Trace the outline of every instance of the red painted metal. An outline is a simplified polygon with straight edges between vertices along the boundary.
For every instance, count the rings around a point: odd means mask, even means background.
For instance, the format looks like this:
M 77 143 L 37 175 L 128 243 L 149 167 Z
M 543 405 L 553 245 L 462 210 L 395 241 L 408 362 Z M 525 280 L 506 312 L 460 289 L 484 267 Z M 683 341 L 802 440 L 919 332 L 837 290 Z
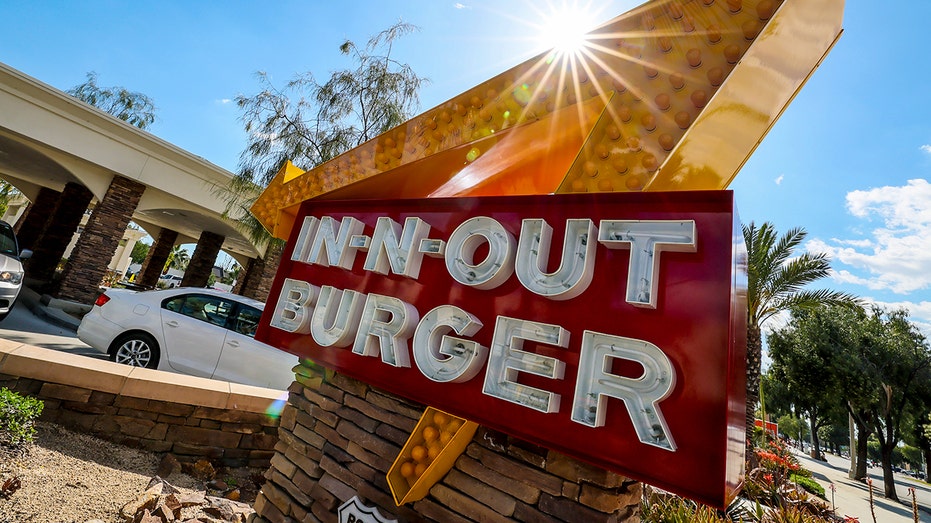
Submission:
M 455 228 L 468 217 L 487 216 L 500 221 L 516 238 L 524 218 L 543 218 L 554 227 L 551 260 L 557 264 L 566 218 L 591 218 L 597 225 L 600 220 L 695 220 L 697 252 L 663 252 L 660 259 L 656 309 L 631 306 L 625 299 L 629 250 L 597 246 L 594 281 L 582 295 L 566 301 L 554 301 L 525 291 L 514 274 L 504 285 L 492 290 L 477 290 L 456 283 L 448 274 L 443 259 L 425 257 L 418 280 L 391 274 L 386 276 L 362 270 L 364 252 L 359 254 L 351 271 L 289 260 L 300 227 L 295 226 L 268 300 L 257 339 L 414 401 L 421 402 L 590 463 L 717 507 L 724 507 L 736 493 L 743 474 L 745 431 L 745 353 L 746 315 L 743 241 L 731 191 L 596 194 L 368 201 L 304 201 L 297 223 L 305 216 L 355 217 L 366 224 L 365 234 L 371 235 L 378 217 L 387 216 L 402 224 L 407 216 L 421 217 L 433 226 L 429 237 L 446 240 Z M 548 414 L 482 394 L 484 372 L 464 383 L 436 383 L 426 378 L 412 362 L 411 368 L 398 368 L 382 363 L 380 359 L 353 354 L 350 348 L 322 348 L 308 335 L 294 334 L 268 326 L 285 278 L 396 297 L 414 305 L 421 316 L 438 305 L 453 304 L 477 316 L 485 325 L 471 338 L 489 347 L 497 315 L 564 326 L 571 334 L 567 349 L 526 342 L 524 349 L 566 361 L 565 379 L 556 381 L 520 372 L 518 382 L 562 394 L 560 412 Z M 585 330 L 648 341 L 661 349 L 671 360 L 676 373 L 675 389 L 660 405 L 678 449 L 671 451 L 640 443 L 622 401 L 610 399 L 604 427 L 593 428 L 571 421 L 570 414 L 578 366 L 581 334 Z

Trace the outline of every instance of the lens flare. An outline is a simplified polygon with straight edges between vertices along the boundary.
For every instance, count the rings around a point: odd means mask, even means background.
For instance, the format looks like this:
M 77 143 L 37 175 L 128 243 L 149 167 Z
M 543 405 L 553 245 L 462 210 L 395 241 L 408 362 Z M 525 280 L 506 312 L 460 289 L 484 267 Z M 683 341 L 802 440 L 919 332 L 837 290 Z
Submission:
M 546 15 L 541 26 L 540 40 L 543 47 L 553 49 L 557 54 L 572 55 L 579 53 L 586 44 L 586 33 L 595 26 L 595 18 L 591 10 L 575 4 L 564 4 L 558 7 L 554 6 L 550 13 Z
M 287 402 L 288 393 L 284 393 L 281 397 L 269 405 L 265 412 L 266 416 L 270 418 L 276 418 L 280 417 L 282 412 Z

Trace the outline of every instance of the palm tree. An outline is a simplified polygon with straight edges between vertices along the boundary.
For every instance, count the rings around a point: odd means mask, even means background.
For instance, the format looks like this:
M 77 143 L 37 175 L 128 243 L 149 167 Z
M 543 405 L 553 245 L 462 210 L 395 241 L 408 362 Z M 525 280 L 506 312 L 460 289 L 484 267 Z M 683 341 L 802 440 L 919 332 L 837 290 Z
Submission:
M 166 266 L 163 272 L 170 268 L 174 268 L 182 271 L 186 269 L 190 260 L 190 254 L 180 245 L 175 245 L 172 249 L 166 262 Z
M 747 423 L 748 438 L 754 429 L 755 410 L 759 397 L 762 351 L 761 325 L 779 313 L 795 307 L 805 309 L 826 305 L 845 305 L 859 302 L 858 298 L 846 293 L 829 290 L 804 290 L 808 284 L 829 275 L 830 261 L 825 253 L 806 253 L 793 257 L 793 250 L 800 245 L 808 233 L 802 228 L 793 228 L 779 238 L 773 224 L 765 222 L 759 228 L 753 222 L 742 227 L 747 250 L 748 267 L 747 320 Z

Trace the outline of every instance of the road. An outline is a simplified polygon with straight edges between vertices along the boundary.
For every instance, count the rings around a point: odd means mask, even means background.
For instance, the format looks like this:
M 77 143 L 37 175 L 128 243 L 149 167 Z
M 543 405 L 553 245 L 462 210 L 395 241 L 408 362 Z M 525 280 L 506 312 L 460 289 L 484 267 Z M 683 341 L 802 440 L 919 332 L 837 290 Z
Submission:
M 10 314 L 0 324 L 0 338 L 45 348 L 102 359 L 106 359 L 106 355 L 97 351 L 78 339 L 76 333 L 72 330 L 55 325 L 33 314 L 22 302 L 15 306 Z
M 827 500 L 831 502 L 831 492 L 828 486 L 833 483 L 836 488 L 834 498 L 837 514 L 857 517 L 860 523 L 869 523 L 873 521 L 869 503 L 868 485 L 848 479 L 849 459 L 827 454 L 827 462 L 814 461 L 804 453 L 795 453 L 803 467 L 813 472 L 813 477 L 825 488 Z M 892 502 L 882 497 L 883 487 L 882 470 L 878 467 L 872 467 L 868 471 L 873 482 L 872 486 L 877 523 L 894 522 L 913 522 L 909 488 L 914 488 L 920 508 L 919 515 L 921 523 L 931 523 L 931 485 L 902 474 L 895 473 L 896 491 L 899 498 L 903 503 Z

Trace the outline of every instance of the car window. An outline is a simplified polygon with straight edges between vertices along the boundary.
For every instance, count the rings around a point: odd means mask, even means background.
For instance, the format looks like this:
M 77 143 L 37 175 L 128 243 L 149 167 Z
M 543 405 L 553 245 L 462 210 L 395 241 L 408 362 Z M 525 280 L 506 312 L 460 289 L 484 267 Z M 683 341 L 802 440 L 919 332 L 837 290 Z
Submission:
M 238 309 L 230 325 L 231 329 L 239 333 L 250 337 L 254 337 L 258 323 L 262 313 L 260 310 L 246 305 L 240 304 Z
M 219 297 L 197 294 L 188 294 L 165 300 L 162 305 L 165 309 L 193 318 L 226 328 L 230 314 L 236 302 Z
M 2 223 L 4 224 L 0 224 L 0 254 L 4 254 L 14 256 L 18 256 L 17 248 L 17 244 L 13 230 L 8 224 Z

